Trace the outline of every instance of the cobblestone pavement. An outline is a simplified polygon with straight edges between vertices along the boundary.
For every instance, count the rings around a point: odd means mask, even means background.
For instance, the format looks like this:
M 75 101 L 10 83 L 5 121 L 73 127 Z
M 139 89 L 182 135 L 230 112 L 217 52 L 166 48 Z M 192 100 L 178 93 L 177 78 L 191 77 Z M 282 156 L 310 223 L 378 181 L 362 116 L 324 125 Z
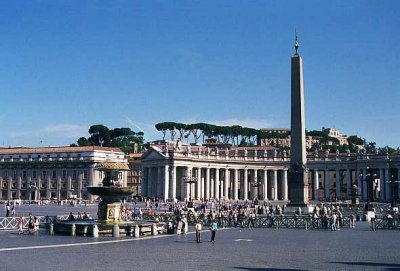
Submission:
M 367 222 L 359 222 L 356 229 L 343 229 L 337 232 L 318 230 L 286 229 L 224 229 L 218 231 L 215 243 L 210 243 L 210 234 L 207 230 L 202 234 L 203 243 L 195 243 L 195 236 L 192 231 L 187 236 L 165 235 L 137 239 L 123 237 L 119 238 L 103 237 L 96 239 L 89 237 L 50 236 L 42 230 L 38 235 L 19 235 L 14 231 L 0 231 L 0 270 L 254 270 L 400 270 L 400 244 L 398 231 L 369 231 Z

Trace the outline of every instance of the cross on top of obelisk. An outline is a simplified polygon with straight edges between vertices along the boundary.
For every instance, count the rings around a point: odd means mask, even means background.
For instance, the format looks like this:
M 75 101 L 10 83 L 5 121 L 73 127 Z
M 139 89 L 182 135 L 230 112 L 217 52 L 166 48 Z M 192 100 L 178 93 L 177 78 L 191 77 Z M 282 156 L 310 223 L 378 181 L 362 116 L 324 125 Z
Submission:
M 300 46 L 298 42 L 298 39 L 297 30 L 295 30 L 295 46 L 294 44 L 295 50 L 295 55 L 298 55 L 298 49 Z

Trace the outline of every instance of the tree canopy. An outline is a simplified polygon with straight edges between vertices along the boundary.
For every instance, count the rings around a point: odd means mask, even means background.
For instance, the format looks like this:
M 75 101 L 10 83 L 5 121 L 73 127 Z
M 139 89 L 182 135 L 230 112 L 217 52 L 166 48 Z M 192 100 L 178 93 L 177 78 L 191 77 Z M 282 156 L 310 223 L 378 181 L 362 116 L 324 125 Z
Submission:
M 95 146 L 116 147 L 120 148 L 124 153 L 130 153 L 132 149 L 132 144 L 137 143 L 140 149 L 143 144 L 144 138 L 144 133 L 140 131 L 141 132 L 135 132 L 128 128 L 118 128 L 110 129 L 104 125 L 100 124 L 90 126 L 88 133 L 91 135 L 87 138 L 81 137 L 77 140 L 77 144 L 70 144 L 76 146 Z

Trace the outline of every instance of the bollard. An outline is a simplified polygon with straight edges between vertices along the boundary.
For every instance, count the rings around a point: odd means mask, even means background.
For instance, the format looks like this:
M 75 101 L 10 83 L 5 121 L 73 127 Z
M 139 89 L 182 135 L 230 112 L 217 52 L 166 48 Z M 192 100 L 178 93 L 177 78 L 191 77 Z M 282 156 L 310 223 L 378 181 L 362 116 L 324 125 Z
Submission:
M 74 224 L 72 224 L 71 229 L 71 236 L 76 236 L 76 225 Z
M 93 237 L 98 238 L 99 236 L 99 232 L 97 224 L 94 224 L 93 227 L 93 231 L 92 229 L 93 233 Z
M 305 224 L 305 229 L 308 230 L 308 221 L 306 219 Z
M 140 229 L 138 225 L 135 225 L 134 232 L 134 237 L 140 237 Z
M 49 233 L 50 235 L 54 235 L 54 224 L 52 223 L 50 223 L 49 229 Z
M 84 226 L 83 231 L 83 236 L 86 236 L 87 234 L 87 232 L 88 226 Z
M 127 232 L 126 235 L 132 237 L 133 237 L 133 228 L 134 227 L 130 226 L 127 228 Z
M 118 224 L 114 224 L 112 231 L 112 237 L 119 237 L 119 228 Z
M 151 228 L 152 232 L 153 237 L 154 236 L 158 234 L 157 227 L 156 223 L 153 223 Z

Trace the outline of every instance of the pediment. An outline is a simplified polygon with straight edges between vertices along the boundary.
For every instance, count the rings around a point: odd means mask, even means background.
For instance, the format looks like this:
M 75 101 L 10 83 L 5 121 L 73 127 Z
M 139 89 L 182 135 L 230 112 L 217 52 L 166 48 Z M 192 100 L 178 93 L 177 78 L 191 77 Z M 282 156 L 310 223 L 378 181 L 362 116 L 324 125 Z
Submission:
M 165 159 L 167 156 L 159 148 L 155 147 L 152 147 L 144 153 L 141 160 L 154 160 Z

